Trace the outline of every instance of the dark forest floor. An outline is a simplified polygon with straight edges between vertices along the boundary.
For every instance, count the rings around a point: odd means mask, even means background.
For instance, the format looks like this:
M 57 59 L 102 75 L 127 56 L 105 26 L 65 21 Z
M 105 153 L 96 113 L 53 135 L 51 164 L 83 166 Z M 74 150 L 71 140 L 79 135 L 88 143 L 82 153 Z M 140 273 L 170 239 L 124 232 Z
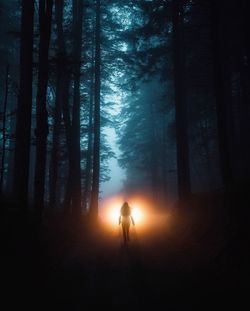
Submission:
M 88 224 L 86 216 L 77 225 L 64 220 L 59 214 L 45 218 L 43 224 L 39 230 L 30 216 L 21 221 L 18 215 L 9 212 L 2 227 L 2 248 L 3 252 L 1 268 L 2 294 L 1 305 L 6 304 L 1 310 L 93 310 L 97 307 L 115 310 L 139 310 L 153 308 L 157 310 L 212 310 L 232 308 L 245 311 L 250 305 L 248 297 L 249 270 L 249 241 L 245 235 L 233 234 L 234 226 L 226 226 L 223 208 L 217 209 L 222 205 L 220 197 L 194 198 L 191 203 L 171 211 L 167 222 L 158 226 L 144 234 L 140 233 L 135 227 L 131 229 L 131 241 L 125 246 L 122 242 L 120 228 L 116 229 L 111 233 L 100 224 L 93 229 Z

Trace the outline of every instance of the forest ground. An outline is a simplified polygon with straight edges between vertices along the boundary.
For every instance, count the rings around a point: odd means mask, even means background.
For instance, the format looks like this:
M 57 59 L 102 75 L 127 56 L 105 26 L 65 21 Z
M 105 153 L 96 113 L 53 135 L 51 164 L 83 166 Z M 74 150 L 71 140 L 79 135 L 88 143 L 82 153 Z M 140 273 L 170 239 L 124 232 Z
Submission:
M 158 221 L 145 232 L 141 231 L 135 227 L 131 227 L 131 240 L 128 245 L 123 245 L 120 226 L 109 230 L 100 222 L 94 228 L 88 225 L 88 219 L 84 216 L 78 224 L 68 221 L 58 214 L 50 215 L 44 219 L 42 226 L 38 228 L 31 216 L 21 219 L 16 212 L 9 210 L 2 226 L 2 237 L 3 261 L 1 265 L 2 295 L 1 304 L 6 306 L 0 310 L 94 310 L 98 307 L 109 310 L 140 310 L 152 308 L 156 310 L 212 310 L 232 308 L 241 310 L 249 308 L 248 290 L 249 276 L 249 241 L 245 236 L 243 244 L 238 234 L 235 238 L 225 222 L 221 196 L 210 196 L 194 199 L 184 206 L 158 213 Z

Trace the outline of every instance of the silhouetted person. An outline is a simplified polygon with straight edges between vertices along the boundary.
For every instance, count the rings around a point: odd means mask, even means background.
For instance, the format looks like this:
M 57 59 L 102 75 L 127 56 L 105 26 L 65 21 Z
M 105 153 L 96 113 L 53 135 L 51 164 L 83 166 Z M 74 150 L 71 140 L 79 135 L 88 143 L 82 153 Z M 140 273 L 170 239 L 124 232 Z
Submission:
M 132 220 L 132 224 L 135 225 L 134 218 L 133 220 L 131 208 L 127 202 L 126 203 L 125 201 L 120 210 L 119 222 L 119 226 L 121 224 L 122 226 L 124 242 L 126 243 L 128 242 L 130 238 L 129 237 L 129 230 L 131 222 Z

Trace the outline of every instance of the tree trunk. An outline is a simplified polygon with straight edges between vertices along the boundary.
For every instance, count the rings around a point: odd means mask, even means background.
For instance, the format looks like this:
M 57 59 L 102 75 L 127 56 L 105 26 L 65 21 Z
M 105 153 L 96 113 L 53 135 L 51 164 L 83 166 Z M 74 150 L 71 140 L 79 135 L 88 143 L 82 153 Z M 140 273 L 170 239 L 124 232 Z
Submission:
M 64 75 L 63 99 L 62 105 L 63 113 L 63 119 L 65 128 L 66 138 L 67 151 L 68 159 L 68 174 L 66 182 L 64 198 L 63 206 L 64 206 L 65 213 L 69 213 L 69 212 L 71 208 L 71 181 L 72 177 L 71 176 L 72 172 L 71 165 L 72 161 L 71 142 L 71 122 L 69 104 L 69 94 L 70 76 L 68 72 L 65 72 Z
M 101 28 L 100 21 L 101 15 L 100 0 L 96 0 L 96 16 L 95 39 L 95 84 L 94 91 L 95 95 L 94 112 L 94 136 L 93 159 L 93 171 L 92 190 L 91 197 L 90 214 L 93 219 L 97 219 L 98 215 L 98 206 L 99 190 L 100 168 L 100 94 L 101 82 L 100 75 L 101 55 L 100 36 Z
M 65 192 L 64 194 L 63 205 L 65 213 L 69 213 L 71 206 L 71 165 L 72 161 L 71 142 L 71 120 L 69 104 L 69 94 L 70 78 L 70 74 L 68 66 L 68 59 L 66 49 L 62 22 L 63 6 L 63 2 L 60 0 L 56 0 L 56 7 L 58 10 L 56 14 L 57 23 L 58 31 L 58 47 L 61 54 L 60 59 L 61 63 L 58 63 L 58 69 L 61 74 L 60 82 L 61 88 L 61 98 L 60 96 L 61 102 L 61 107 L 63 116 L 63 120 L 65 129 L 66 141 L 66 145 L 68 160 L 68 173 L 66 181 Z M 52 188 L 57 188 L 55 184 Z M 55 174 L 53 178 L 56 178 Z
M 51 0 L 39 0 L 39 18 L 40 34 L 39 55 L 38 84 L 36 106 L 36 157 L 35 172 L 34 195 L 34 200 L 36 208 L 41 212 L 44 206 L 45 179 L 46 161 L 46 150 L 48 130 L 48 119 L 46 105 L 47 88 L 48 78 L 48 74 L 49 66 L 48 59 L 49 45 L 51 33 L 51 24 L 53 1 Z
M 1 167 L 0 186 L 0 194 L 2 194 L 3 190 L 4 179 L 5 163 L 6 142 L 6 115 L 8 99 L 8 95 L 9 79 L 9 64 L 7 64 L 6 68 L 5 87 L 5 92 L 3 106 L 3 123 L 2 142 L 2 152 Z
M 150 174 L 151 194 L 152 196 L 158 204 L 159 185 L 158 184 L 158 167 L 157 148 L 159 148 L 158 143 L 157 145 L 155 126 L 155 117 L 154 106 L 152 102 L 149 102 L 149 118 L 148 123 L 149 121 L 150 141 Z
M 250 127 L 249 121 L 250 117 L 250 109 L 249 105 L 250 99 L 250 91 L 249 93 L 250 85 L 250 32 L 249 9 L 249 0 L 241 0 L 238 5 L 239 9 L 239 18 L 241 18 L 240 25 L 240 33 L 243 43 L 243 50 L 241 64 L 241 88 L 240 111 L 240 131 L 241 155 L 243 172 L 242 173 L 242 180 L 250 185 L 250 164 L 249 160 L 250 156 L 250 141 L 249 137 Z
M 83 0 L 74 0 L 73 5 L 73 22 L 74 44 L 74 48 L 73 53 L 75 65 L 74 68 L 74 86 L 73 101 L 71 137 L 72 157 L 71 168 L 72 172 L 71 177 L 72 177 L 71 182 L 72 212 L 77 217 L 81 212 L 81 183 L 80 150 L 80 86 L 81 64 L 82 33 L 83 7 Z
M 249 108 L 250 96 L 249 90 L 250 88 L 250 81 L 248 71 L 245 64 L 241 67 L 241 79 L 240 102 L 239 112 L 240 128 L 240 143 L 241 165 L 241 181 L 250 185 L 250 161 L 249 163 L 250 155 L 250 141 L 249 137 L 250 129 L 250 122 L 249 124 L 250 116 L 250 106 Z
M 247 60 L 247 66 L 249 78 L 250 78 L 250 30 L 249 11 L 249 0 L 242 0 L 239 2 L 239 6 L 241 10 L 240 15 L 242 18 L 242 28 L 244 38 L 244 42 Z
M 229 69 L 229 52 L 226 37 L 227 27 L 226 27 L 224 14 L 228 13 L 223 11 L 228 5 L 214 0 L 212 3 L 212 32 L 213 46 L 214 68 L 215 97 L 216 101 L 217 123 L 220 157 L 220 164 L 222 173 L 222 177 L 225 187 L 229 190 L 232 185 L 233 180 L 232 155 L 232 142 L 231 144 L 232 137 L 230 134 L 232 131 L 232 105 L 231 82 L 231 73 Z
M 50 208 L 55 207 L 56 203 L 56 196 L 58 168 L 58 160 L 59 142 L 60 130 L 61 116 L 63 97 L 63 91 L 65 86 L 63 82 L 64 82 L 64 78 L 65 64 L 64 65 L 65 57 L 65 47 L 63 33 L 63 13 L 64 1 L 60 0 L 56 0 L 55 5 L 55 16 L 57 28 L 57 37 L 58 51 L 57 55 L 56 80 L 56 95 L 54 111 L 53 137 L 52 146 L 52 151 L 50 165 L 50 177 L 49 184 L 50 182 L 49 197 L 49 202 Z
M 92 167 L 93 145 L 93 119 L 94 97 L 94 77 L 95 73 L 94 68 L 94 55 L 95 51 L 94 44 L 94 37 L 93 39 L 93 43 L 92 52 L 91 67 L 92 65 L 91 75 L 90 90 L 89 111 L 88 135 L 88 141 L 86 165 L 86 174 L 84 191 L 83 198 L 83 209 L 87 210 L 86 209 L 88 205 L 89 201 L 90 193 L 91 189 L 92 171 Z
M 16 132 L 15 158 L 14 163 L 14 174 L 13 193 L 18 202 L 25 211 L 28 201 L 28 190 L 29 168 L 30 146 L 31 124 L 32 98 L 32 73 L 33 51 L 33 31 L 34 9 L 34 0 L 22 0 L 21 34 L 20 63 L 20 89 L 17 109 Z
M 189 196 L 191 190 L 190 179 L 189 156 L 188 126 L 187 113 L 187 108 L 185 86 L 185 62 L 183 32 L 183 15 L 182 0 L 175 0 L 173 4 L 173 46 L 174 76 L 175 97 L 176 129 L 176 136 L 177 158 L 178 189 L 178 193 L 180 200 L 184 199 Z
M 15 150 L 14 145 L 15 147 L 15 141 L 14 143 L 13 139 L 10 139 L 9 142 L 8 146 L 9 150 L 7 158 L 7 174 L 5 191 L 8 197 L 12 195 L 13 188 L 14 173 L 14 160 Z M 13 136 L 15 132 L 15 127 L 16 123 L 15 116 L 9 116 L 8 129 L 9 127 L 9 134 L 12 138 Z M 13 110 L 13 104 L 10 100 L 9 102 L 9 109 L 10 111 Z

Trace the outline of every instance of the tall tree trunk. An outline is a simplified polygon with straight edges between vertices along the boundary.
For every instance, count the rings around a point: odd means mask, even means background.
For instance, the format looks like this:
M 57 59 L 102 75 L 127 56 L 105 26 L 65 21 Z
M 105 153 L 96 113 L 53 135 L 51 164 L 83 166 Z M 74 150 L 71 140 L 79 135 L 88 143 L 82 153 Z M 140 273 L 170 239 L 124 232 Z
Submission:
M 101 52 L 100 37 L 101 27 L 100 23 L 101 15 L 101 9 L 100 0 L 96 0 L 96 16 L 95 39 L 95 86 L 94 91 L 95 95 L 94 114 L 94 136 L 93 159 L 93 170 L 92 191 L 91 196 L 90 215 L 94 218 L 92 219 L 97 219 L 98 215 L 98 206 L 99 190 L 100 168 L 100 97 L 101 79 L 100 75 L 101 57 Z
M 161 167 L 160 178 L 161 200 L 161 207 L 162 205 L 163 207 L 167 200 L 169 194 L 168 193 L 168 187 L 167 172 L 167 168 L 168 158 L 166 142 L 167 142 L 167 134 L 166 121 L 166 117 L 163 113 L 160 118 L 161 129 L 160 134 L 160 138 L 161 144 L 160 142 L 161 147 L 160 152 L 160 169 Z
M 18 202 L 25 211 L 28 201 L 28 190 L 29 168 L 30 147 L 31 125 L 32 97 L 32 74 L 33 52 L 33 31 L 34 9 L 34 0 L 22 0 L 21 36 L 20 61 L 20 89 L 17 109 L 16 132 L 15 158 L 14 163 L 14 174 L 13 193 Z
M 155 117 L 154 106 L 152 102 L 149 102 L 149 118 L 148 123 L 149 121 L 150 141 L 150 151 L 151 149 L 150 156 L 150 169 L 151 193 L 153 198 L 158 202 L 159 187 L 158 182 L 158 165 L 157 152 L 158 144 L 156 147 L 156 141 L 155 121 Z
M 219 141 L 220 161 L 222 176 L 225 187 L 224 205 L 225 209 L 225 213 L 224 220 L 226 223 L 227 234 L 225 251 L 229 251 L 236 254 L 239 259 L 245 257 L 245 246 L 249 239 L 249 187 L 243 188 L 238 186 L 236 182 L 236 175 L 234 171 L 234 162 L 235 142 L 233 139 L 233 125 L 234 113 L 232 103 L 232 83 L 231 79 L 232 75 L 232 36 L 231 38 L 232 30 L 232 19 L 235 18 L 235 7 L 239 5 L 233 0 L 222 0 L 220 1 L 212 0 L 212 33 L 213 45 L 214 67 L 214 75 L 216 102 L 218 135 Z
M 228 43 L 226 38 L 227 28 L 224 15 L 228 12 L 223 10 L 228 6 L 223 0 L 223 3 L 213 0 L 212 5 L 212 32 L 213 46 L 214 68 L 215 93 L 217 117 L 217 126 L 219 142 L 220 159 L 220 163 L 222 174 L 222 179 L 227 190 L 229 190 L 232 185 L 233 179 L 232 156 L 232 136 L 230 135 L 232 126 L 232 105 L 231 82 L 231 73 L 229 69 L 229 54 Z
M 249 0 L 240 0 L 239 3 L 240 11 L 241 9 L 240 15 L 242 18 L 242 28 L 244 39 L 244 43 L 246 52 L 247 62 L 247 66 L 249 78 L 250 78 L 250 29 L 249 10 Z
M 2 152 L 1 167 L 0 186 L 0 194 L 2 194 L 3 190 L 4 173 L 5 169 L 5 161 L 6 143 L 6 116 L 7 108 L 8 96 L 9 78 L 9 64 L 7 64 L 6 68 L 5 87 L 5 92 L 3 106 L 3 123 L 2 142 Z
M 71 167 L 72 173 L 71 177 L 72 177 L 71 181 L 72 213 L 77 217 L 81 212 L 81 170 L 80 163 L 81 159 L 80 146 L 80 86 L 81 64 L 82 35 L 83 6 L 83 0 L 73 0 L 73 19 L 74 47 L 73 53 L 75 65 L 74 68 L 74 90 L 73 97 L 72 120 L 71 136 L 72 158 Z
M 35 175 L 34 192 L 34 200 L 36 208 L 41 212 L 44 206 L 45 179 L 46 161 L 46 150 L 48 130 L 48 121 L 46 105 L 47 88 L 49 64 L 48 59 L 49 45 L 51 33 L 51 24 L 52 14 L 53 0 L 39 0 L 39 19 L 40 33 L 39 56 L 38 81 L 37 97 L 36 102 L 36 153 Z
M 13 175 L 14 169 L 14 160 L 15 150 L 14 145 L 15 147 L 15 143 L 12 138 L 9 141 L 8 148 L 9 150 L 7 158 L 7 172 L 6 185 L 5 190 L 7 195 L 10 196 L 12 195 L 13 188 L 13 184 L 14 174 Z M 9 135 L 13 136 L 15 132 L 15 126 L 16 122 L 15 117 L 11 116 L 9 116 L 8 129 L 9 127 Z M 12 110 L 13 109 L 11 101 L 9 101 L 10 106 L 8 110 Z
M 87 210 L 86 209 L 89 202 L 89 199 L 91 187 L 92 173 L 91 175 L 92 167 L 93 143 L 93 118 L 94 98 L 94 50 L 95 52 L 94 45 L 94 41 L 93 39 L 92 58 L 92 63 L 90 91 L 89 112 L 88 134 L 88 141 L 86 165 L 86 174 L 84 191 L 83 198 L 83 209 Z
M 63 120 L 65 128 L 66 140 L 67 149 L 68 161 L 68 174 L 66 182 L 64 198 L 63 206 L 64 206 L 65 213 L 69 213 L 71 209 L 71 181 L 72 177 L 71 176 L 72 172 L 71 165 L 72 161 L 71 142 L 71 121 L 69 105 L 69 94 L 70 76 L 69 72 L 66 71 L 64 74 L 64 78 L 63 97 L 62 107 L 63 111 Z
M 189 154 L 188 127 L 187 112 L 187 108 L 185 86 L 185 57 L 184 53 L 183 24 L 183 13 L 182 0 L 174 0 L 173 5 L 173 44 L 174 76 L 175 95 L 176 131 L 177 159 L 178 188 L 178 193 L 180 200 L 184 199 L 189 196 L 191 190 L 190 179 Z
M 250 161 L 249 163 L 250 155 L 250 141 L 249 137 L 250 129 L 250 125 L 249 121 L 250 117 L 250 95 L 249 91 L 250 87 L 250 81 L 248 71 L 245 64 L 241 67 L 241 84 L 240 105 L 239 109 L 240 131 L 240 141 L 241 165 L 242 169 L 241 176 L 241 181 L 250 185 Z
M 243 44 L 243 52 L 241 56 L 241 86 L 240 113 L 240 125 L 241 155 L 243 172 L 242 180 L 250 185 L 250 164 L 249 160 L 250 156 L 250 141 L 249 137 L 250 127 L 249 121 L 250 115 L 250 109 L 249 105 L 250 99 L 250 44 L 250 32 L 249 9 L 249 0 L 241 0 L 237 5 L 239 8 L 239 18 L 241 19 L 240 23 L 239 23 L 241 27 L 239 33 L 241 36 Z
M 67 175 L 65 190 L 63 202 L 63 206 L 66 213 L 69 213 L 71 206 L 71 165 L 72 161 L 71 140 L 71 120 L 69 102 L 69 94 L 70 78 L 70 74 L 68 66 L 68 59 L 65 44 L 65 42 L 62 21 L 63 9 L 63 1 L 59 0 L 56 0 L 56 19 L 58 30 L 58 43 L 60 62 L 58 62 L 58 71 L 62 75 L 60 76 L 61 94 L 60 98 L 61 102 L 60 106 L 61 106 L 63 117 L 63 121 L 65 129 L 66 139 L 66 145 L 68 160 L 68 177 Z M 55 170 L 54 174 L 56 174 L 50 178 L 53 179 L 53 185 L 51 185 L 51 193 L 52 189 L 56 189 L 56 177 L 57 173 Z M 53 162 L 58 157 L 54 155 Z M 58 78 L 59 81 L 59 75 Z M 60 126 L 60 124 L 57 125 Z
M 57 55 L 56 80 L 56 95 L 54 111 L 53 137 L 52 146 L 52 151 L 50 165 L 50 173 L 49 188 L 49 202 L 50 208 L 55 207 L 56 203 L 56 195 L 58 168 L 58 157 L 59 145 L 60 127 L 62 106 L 63 98 L 64 86 L 65 56 L 65 48 L 63 32 L 63 14 L 64 0 L 56 0 L 55 5 L 55 16 L 57 28 L 57 37 L 58 51 Z

